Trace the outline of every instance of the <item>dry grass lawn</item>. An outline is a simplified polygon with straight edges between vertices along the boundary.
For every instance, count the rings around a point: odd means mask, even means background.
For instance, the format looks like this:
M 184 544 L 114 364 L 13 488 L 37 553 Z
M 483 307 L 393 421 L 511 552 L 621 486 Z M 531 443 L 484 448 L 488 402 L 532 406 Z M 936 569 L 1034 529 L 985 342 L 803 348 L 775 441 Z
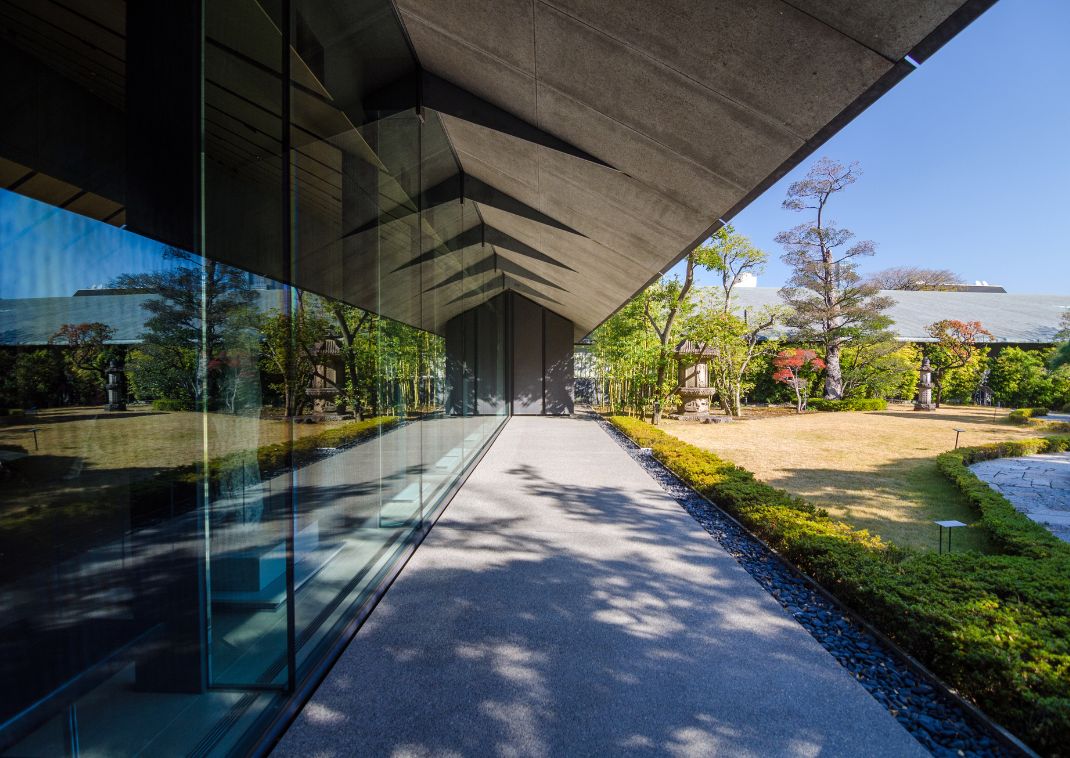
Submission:
M 754 472 L 759 479 L 811 500 L 845 521 L 897 543 L 925 549 L 937 549 L 937 528 L 932 522 L 938 519 L 956 519 L 972 524 L 977 515 L 936 469 L 935 456 L 955 446 L 955 428 L 962 429 L 960 444 L 966 446 L 1039 435 L 1036 429 L 1005 424 L 1006 412 L 967 407 L 942 408 L 932 413 L 913 412 L 906 404 L 881 412 L 810 413 L 803 415 L 765 415 L 727 424 L 697 424 L 692 422 L 664 421 L 664 430 Z M 952 547 L 988 549 L 982 531 L 957 530 Z
M 26 449 L 31 457 L 20 462 L 21 477 L 5 482 L 0 504 L 5 512 L 15 505 L 26 507 L 68 496 L 82 496 L 91 487 L 125 485 L 148 477 L 161 470 L 190 464 L 202 459 L 204 438 L 207 434 L 209 458 L 285 441 L 293 428 L 294 437 L 300 437 L 321 432 L 331 424 L 291 424 L 285 421 L 212 413 L 204 415 L 194 412 L 157 412 L 146 406 L 134 406 L 126 412 L 108 413 L 97 407 L 64 408 L 44 410 L 35 417 L 0 426 L 0 445 L 18 445 Z M 37 427 L 39 450 L 35 450 L 30 427 Z

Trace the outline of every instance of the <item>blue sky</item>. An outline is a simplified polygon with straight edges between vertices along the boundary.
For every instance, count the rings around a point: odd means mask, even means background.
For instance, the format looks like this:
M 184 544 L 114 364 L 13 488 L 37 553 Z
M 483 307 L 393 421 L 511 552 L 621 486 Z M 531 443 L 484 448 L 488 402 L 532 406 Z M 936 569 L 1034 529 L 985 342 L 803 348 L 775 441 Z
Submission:
M 864 176 L 834 202 L 832 217 L 862 238 L 877 242 L 877 255 L 862 262 L 863 273 L 902 264 L 951 269 L 967 281 L 986 280 L 1015 292 L 1070 294 L 1070 3 L 1066 0 L 1002 0 L 835 136 L 802 165 L 736 216 L 732 225 L 769 254 L 770 262 L 758 283 L 763 286 L 782 286 L 787 275 L 775 234 L 804 220 L 801 214 L 780 209 L 788 185 L 801 176 L 817 157 L 826 156 L 845 162 L 859 160 Z

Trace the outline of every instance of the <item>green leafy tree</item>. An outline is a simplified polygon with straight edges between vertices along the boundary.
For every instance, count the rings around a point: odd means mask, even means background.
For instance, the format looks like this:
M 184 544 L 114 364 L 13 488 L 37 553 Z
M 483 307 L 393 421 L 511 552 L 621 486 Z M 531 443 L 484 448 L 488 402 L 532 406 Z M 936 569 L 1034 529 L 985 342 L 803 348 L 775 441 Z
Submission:
M 857 259 L 874 255 L 874 243 L 866 241 L 852 243 L 854 236 L 849 230 L 837 227 L 828 217 L 828 206 L 833 197 L 853 184 L 859 175 L 857 164 L 846 166 L 823 157 L 811 168 L 806 177 L 790 185 L 783 205 L 784 209 L 813 213 L 810 221 L 778 234 L 776 240 L 786 249 L 782 259 L 792 270 L 788 283 L 781 291 L 781 297 L 794 309 L 788 323 L 798 329 L 798 340 L 819 344 L 826 364 L 824 394 L 827 399 L 843 398 L 843 381 L 841 355 L 846 346 L 867 340 L 882 341 L 887 339 L 886 331 L 891 322 L 883 313 L 892 303 L 891 299 L 877 294 L 878 286 L 863 282 L 857 270 Z
M 782 318 L 781 309 L 769 308 L 749 315 L 745 310 L 741 316 L 732 304 L 733 292 L 742 275 L 748 273 L 757 274 L 762 272 L 767 258 L 764 252 L 752 244 L 748 238 L 736 232 L 730 225 L 726 225 L 713 235 L 705 247 L 706 265 L 721 276 L 719 299 L 700 296 L 683 329 L 684 336 L 703 352 L 710 351 L 716 356 L 709 363 L 710 384 L 717 392 L 718 401 L 726 415 L 739 417 L 742 413 L 741 396 L 753 386 L 752 368 L 756 358 L 776 352 L 776 344 L 765 339 L 767 331 Z
M 865 340 L 856 345 L 850 345 L 844 348 L 841 358 L 843 381 L 843 394 L 845 398 L 911 398 L 918 383 L 920 358 L 915 348 L 890 340 Z
M 165 255 L 173 265 L 165 271 L 120 275 L 113 286 L 126 289 L 138 289 L 157 295 L 141 305 L 149 314 L 134 368 L 137 386 L 151 389 L 161 397 L 193 403 L 202 401 L 209 408 L 226 405 L 227 387 L 232 380 L 233 362 L 222 359 L 229 351 L 247 345 L 256 320 L 255 297 L 245 272 L 208 259 L 202 259 L 172 247 Z
M 25 408 L 37 406 L 59 405 L 68 399 L 62 394 L 65 383 L 65 375 L 63 357 L 56 350 L 42 348 L 36 350 L 19 353 L 14 363 L 14 383 L 19 407 Z
M 276 379 L 270 386 L 282 396 L 286 417 L 299 416 L 311 402 L 307 390 L 314 376 L 328 379 L 318 368 L 317 349 L 329 337 L 329 324 L 325 316 L 308 295 L 298 296 L 292 311 L 286 312 L 272 310 L 260 320 L 259 331 L 261 338 L 261 364 L 266 373 Z
M 657 424 L 660 420 L 661 407 L 667 398 L 666 380 L 674 360 L 673 349 L 679 338 L 679 317 L 688 315 L 692 305 L 690 297 L 694 283 L 696 269 L 710 271 L 720 265 L 720 254 L 716 242 L 708 242 L 691 251 L 685 260 L 685 273 L 683 278 L 664 279 L 648 288 L 641 295 L 644 313 L 658 341 L 659 348 L 653 392 L 655 404 L 653 423 Z
M 1060 407 L 1070 400 L 1070 369 L 1048 369 L 1053 350 L 1025 350 L 1015 347 L 1009 347 L 1002 350 L 993 362 L 989 383 L 996 397 L 1002 404 L 1018 407 Z
M 602 402 L 615 412 L 627 410 L 640 416 L 646 398 L 650 395 L 656 376 L 659 352 L 659 344 L 646 318 L 643 298 L 639 296 L 628 302 L 618 312 L 596 329 L 592 335 L 590 353 Z

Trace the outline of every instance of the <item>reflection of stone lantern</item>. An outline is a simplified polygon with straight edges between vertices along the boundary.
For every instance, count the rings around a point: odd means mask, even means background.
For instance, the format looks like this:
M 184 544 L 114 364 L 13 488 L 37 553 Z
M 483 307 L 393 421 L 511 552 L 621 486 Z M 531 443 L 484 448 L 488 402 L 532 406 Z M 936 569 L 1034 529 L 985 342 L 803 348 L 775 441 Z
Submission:
M 699 348 L 689 341 L 684 340 L 678 345 L 675 352 L 678 361 L 679 385 L 675 392 L 681 397 L 677 412 L 681 415 L 697 415 L 708 414 L 710 409 L 710 398 L 715 394 L 715 390 L 709 386 L 707 359 L 716 355 L 716 351 L 711 348 Z
M 124 368 L 121 362 L 114 359 L 109 362 L 106 372 L 107 380 L 106 386 L 107 394 L 107 403 L 104 410 L 111 411 L 123 411 L 127 410 L 125 402 L 125 383 Z
M 311 351 L 315 361 L 315 371 L 310 384 L 306 389 L 306 393 L 313 400 L 313 414 L 319 416 L 333 415 L 338 412 L 338 405 L 341 392 L 338 386 L 343 373 L 343 362 L 338 339 L 329 338 L 316 344 Z
M 931 366 L 928 357 L 925 357 L 921 366 L 918 388 L 918 397 L 914 407 L 914 411 L 930 411 L 935 410 L 935 406 L 932 401 L 932 395 Z

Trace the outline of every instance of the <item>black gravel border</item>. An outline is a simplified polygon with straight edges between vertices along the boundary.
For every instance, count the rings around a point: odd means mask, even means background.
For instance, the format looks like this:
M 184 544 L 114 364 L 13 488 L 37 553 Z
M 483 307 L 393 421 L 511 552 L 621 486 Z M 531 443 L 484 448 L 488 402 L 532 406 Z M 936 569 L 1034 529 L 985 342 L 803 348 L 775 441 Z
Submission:
M 826 597 L 815 585 L 718 507 L 699 494 L 605 419 L 598 417 L 599 425 L 642 467 L 814 637 L 919 743 L 936 756 L 999 756 L 1036 755 L 1020 744 L 1014 749 L 1003 743 L 1015 739 L 1008 734 L 999 739 L 979 724 L 976 717 L 971 718 L 959 703 L 943 692 L 944 685 L 927 678 L 900 655 L 852 619 L 842 606 Z

